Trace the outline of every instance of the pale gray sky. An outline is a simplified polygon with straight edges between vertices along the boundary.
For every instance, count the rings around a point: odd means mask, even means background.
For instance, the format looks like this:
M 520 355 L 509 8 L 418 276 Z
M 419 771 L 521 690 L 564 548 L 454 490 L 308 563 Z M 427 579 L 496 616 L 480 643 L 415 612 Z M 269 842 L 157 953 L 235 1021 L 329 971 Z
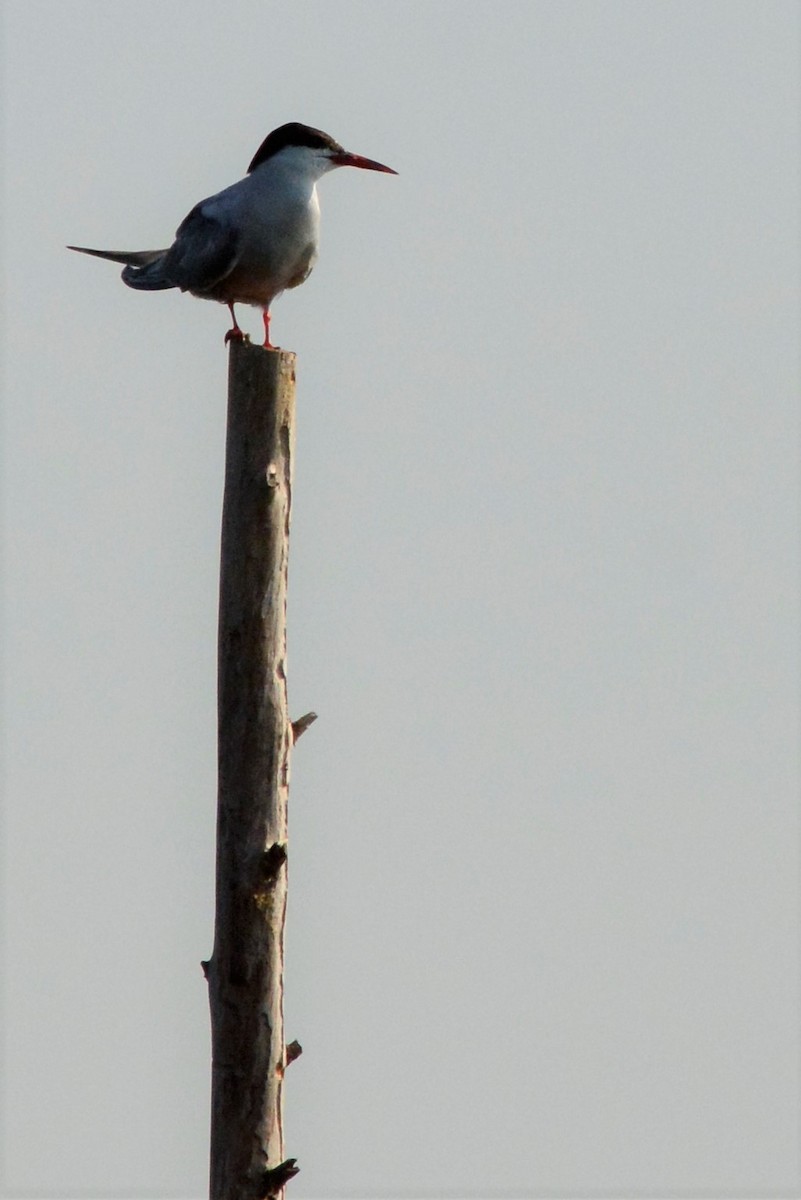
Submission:
M 225 400 L 225 309 L 173 293 L 130 292 L 112 265 L 67 254 L 63 245 L 163 246 L 194 202 L 239 178 L 266 132 L 289 119 L 323 127 L 351 149 L 395 166 L 399 177 L 340 171 L 322 181 L 323 248 L 312 280 L 274 305 L 274 340 L 299 354 L 297 469 L 290 578 L 290 703 L 321 715 L 293 758 L 286 1031 L 305 1045 L 286 1087 L 287 1152 L 301 1163 L 289 1200 L 335 1196 L 791 1196 L 799 1190 L 798 934 L 798 5 L 784 2 L 214 2 L 5 2 L 3 9 L 5 149 L 4 626 L 4 1186 L 6 1196 L 202 1197 L 206 1188 L 209 1057 L 206 989 L 198 963 L 211 951 L 215 789 L 215 619 Z

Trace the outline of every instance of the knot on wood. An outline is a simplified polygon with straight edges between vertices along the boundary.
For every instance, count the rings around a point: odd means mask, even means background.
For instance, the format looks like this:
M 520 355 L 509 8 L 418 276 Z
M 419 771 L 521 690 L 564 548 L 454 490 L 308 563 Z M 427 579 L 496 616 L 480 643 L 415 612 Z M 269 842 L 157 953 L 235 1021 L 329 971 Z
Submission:
M 292 1158 L 286 1160 L 277 1166 L 264 1172 L 258 1177 L 254 1191 L 255 1200 L 273 1200 L 289 1180 L 299 1173 L 296 1159 Z
M 294 1040 L 285 1046 L 284 1058 L 283 1061 L 276 1064 L 276 1072 L 279 1077 L 283 1079 L 286 1068 L 302 1054 L 302 1047 L 297 1040 Z
M 261 855 L 259 874 L 261 883 L 269 883 L 275 880 L 281 868 L 287 860 L 288 855 L 286 843 L 275 842 Z
M 309 712 L 291 723 L 293 745 L 302 735 L 317 719 L 317 714 L 314 712 Z

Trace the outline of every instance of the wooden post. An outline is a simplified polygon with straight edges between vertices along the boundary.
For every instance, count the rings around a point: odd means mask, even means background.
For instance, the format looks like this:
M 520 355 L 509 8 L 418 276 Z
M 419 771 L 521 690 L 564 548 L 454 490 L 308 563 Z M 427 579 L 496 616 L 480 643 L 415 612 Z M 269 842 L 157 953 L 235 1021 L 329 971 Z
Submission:
M 283 1161 L 282 1080 L 287 1061 L 299 1053 L 297 1045 L 287 1056 L 283 1025 L 283 953 L 287 866 L 287 804 L 292 727 L 288 717 L 286 683 L 286 597 L 294 431 L 295 355 L 234 341 L 230 345 L 225 480 L 222 523 L 218 658 L 218 804 L 215 931 L 212 957 L 204 967 L 209 986 L 212 1038 L 210 1200 L 257 1200 L 276 1195 L 297 1171 L 294 1159 Z

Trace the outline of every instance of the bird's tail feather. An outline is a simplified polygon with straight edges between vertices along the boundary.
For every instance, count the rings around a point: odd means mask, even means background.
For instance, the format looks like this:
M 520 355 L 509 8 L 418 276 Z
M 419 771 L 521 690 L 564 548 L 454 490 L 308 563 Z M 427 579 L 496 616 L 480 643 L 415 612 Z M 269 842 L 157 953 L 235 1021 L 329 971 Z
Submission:
M 108 251 L 76 246 L 67 246 L 72 250 L 126 265 L 122 273 L 122 280 L 130 287 L 146 290 L 158 290 L 167 289 L 177 286 L 165 276 L 163 263 L 167 250 L 135 251 Z
M 163 256 L 167 250 L 139 251 L 107 251 L 69 245 L 67 249 L 136 267 L 146 266 Z

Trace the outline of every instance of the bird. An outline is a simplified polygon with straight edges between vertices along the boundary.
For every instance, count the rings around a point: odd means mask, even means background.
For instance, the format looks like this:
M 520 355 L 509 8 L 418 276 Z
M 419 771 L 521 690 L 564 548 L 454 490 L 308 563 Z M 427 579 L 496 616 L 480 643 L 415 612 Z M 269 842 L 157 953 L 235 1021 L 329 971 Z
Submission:
M 266 349 L 275 349 L 270 340 L 270 313 L 273 300 L 285 290 L 299 286 L 309 277 L 318 255 L 320 211 L 316 185 L 321 176 L 338 167 L 349 166 L 397 175 L 396 170 L 347 150 L 324 131 L 293 121 L 269 132 L 254 155 L 244 178 L 195 205 L 179 226 L 172 244 L 167 250 L 111 251 L 68 245 L 69 250 L 125 264 L 121 277 L 130 288 L 149 291 L 177 288 L 197 297 L 227 304 L 233 324 L 224 341 L 246 339 L 236 319 L 235 303 L 262 308 Z

